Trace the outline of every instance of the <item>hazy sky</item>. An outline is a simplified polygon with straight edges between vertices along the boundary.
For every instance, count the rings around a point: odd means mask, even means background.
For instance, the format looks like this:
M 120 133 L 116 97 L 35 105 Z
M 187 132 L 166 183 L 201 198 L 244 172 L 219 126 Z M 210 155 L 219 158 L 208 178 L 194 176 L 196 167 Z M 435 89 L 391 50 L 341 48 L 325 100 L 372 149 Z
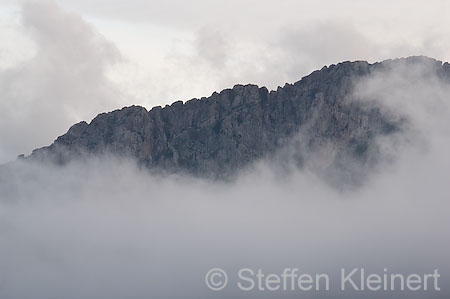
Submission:
M 0 298 L 16 299 L 83 298 L 237 298 L 287 297 L 321 298 L 316 294 L 235 293 L 235 288 L 212 294 L 204 284 L 204 274 L 212 267 L 224 267 L 230 274 L 242 267 L 278 272 L 287 267 L 298 267 L 310 273 L 326 272 L 332 275 L 342 267 L 365 267 L 380 274 L 385 266 L 394 272 L 427 274 L 437 268 L 441 269 L 443 286 L 449 286 L 450 268 L 449 212 L 450 126 L 449 85 L 430 75 L 429 66 L 418 63 L 412 68 L 387 69 L 358 83 L 355 92 L 361 100 L 377 100 L 382 109 L 408 119 L 405 134 L 378 141 L 384 151 L 396 158 L 380 164 L 360 189 L 339 192 L 327 185 L 314 170 L 294 171 L 284 178 L 262 161 L 232 184 L 216 183 L 189 178 L 151 176 L 127 161 L 102 157 L 61 167 L 16 163 L 0 170 Z M 297 80 L 317 68 L 344 60 L 364 59 L 372 62 L 388 58 L 421 54 L 450 61 L 450 24 L 447 1 L 290 1 L 82 0 L 47 0 L 28 2 L 0 0 L 0 163 L 15 159 L 16 155 L 50 143 L 74 123 L 126 105 L 141 104 L 147 107 L 203 96 L 238 83 L 255 83 L 273 88 Z M 441 293 L 365 294 L 372 298 L 449 298 L 449 290 L 444 288 Z M 325 298 L 334 298 L 336 294 L 331 291 Z M 339 292 L 339 298 L 353 298 Z M 361 293 L 354 293 L 354 298 L 362 298 Z
M 372 62 L 389 58 L 423 54 L 445 61 L 450 60 L 450 22 L 447 15 L 450 5 L 445 0 L 413 1 L 289 1 L 234 0 L 220 1 L 195 0 L 189 1 L 161 0 L 48 0 L 26 1 L 2 0 L 0 4 L 0 78 L 0 117 L 0 163 L 13 159 L 16 155 L 50 143 L 59 135 L 65 133 L 71 124 L 83 120 L 90 120 L 99 113 L 135 103 L 148 107 L 205 96 L 238 83 L 255 83 L 273 89 L 287 82 L 294 82 L 315 69 L 344 60 L 367 60 Z

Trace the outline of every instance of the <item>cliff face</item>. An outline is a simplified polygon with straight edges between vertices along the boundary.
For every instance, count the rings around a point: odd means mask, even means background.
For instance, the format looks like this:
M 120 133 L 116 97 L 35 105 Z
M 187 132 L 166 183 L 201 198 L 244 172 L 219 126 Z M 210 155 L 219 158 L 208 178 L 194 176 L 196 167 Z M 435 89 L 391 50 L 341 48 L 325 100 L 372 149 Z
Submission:
M 400 129 L 400 124 L 390 120 L 375 107 L 365 107 L 350 97 L 356 80 L 371 74 L 375 70 L 397 63 L 396 61 L 386 61 L 381 63 L 371 64 L 364 62 L 346 62 L 326 67 L 309 75 L 292 85 L 288 83 L 282 88 L 269 92 L 266 88 L 253 85 L 238 85 L 202 99 L 193 99 L 184 103 L 179 101 L 165 107 L 155 107 L 148 111 L 142 107 L 134 106 L 98 115 L 91 123 L 81 122 L 71 127 L 67 133 L 56 140 L 52 145 L 34 151 L 28 159 L 50 159 L 59 163 L 64 163 L 75 157 L 88 153 L 94 154 L 108 152 L 127 155 L 136 158 L 142 165 L 171 172 L 182 171 L 201 176 L 214 177 L 225 176 L 260 158 L 273 155 L 294 136 L 300 132 L 304 132 L 302 141 L 307 148 L 315 149 L 325 142 L 334 144 L 338 151 L 356 157 L 357 160 L 364 161 L 375 137 L 390 134 Z M 448 75 L 448 64 L 444 65 L 433 60 L 439 68 L 445 68 Z M 417 57 L 407 59 L 407 61 L 426 59 Z

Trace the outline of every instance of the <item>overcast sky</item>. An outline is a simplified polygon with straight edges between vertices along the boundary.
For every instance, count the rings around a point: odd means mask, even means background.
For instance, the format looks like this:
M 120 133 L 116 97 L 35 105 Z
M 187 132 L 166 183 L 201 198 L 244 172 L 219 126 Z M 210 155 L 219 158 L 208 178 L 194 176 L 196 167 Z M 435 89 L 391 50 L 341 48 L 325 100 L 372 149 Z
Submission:
M 442 272 L 442 293 L 394 293 L 403 298 L 449 298 L 450 259 L 449 219 L 450 119 L 449 85 L 430 75 L 429 64 L 419 64 L 375 73 L 357 84 L 353 94 L 370 105 L 373 100 L 388 114 L 407 118 L 404 134 L 377 140 L 383 153 L 389 153 L 358 189 L 336 191 L 324 182 L 314 166 L 284 176 L 269 163 L 260 162 L 233 183 L 226 184 L 175 176 L 153 177 L 129 161 L 99 157 L 61 167 L 14 163 L 0 171 L 0 298 L 96 298 L 188 298 L 289 297 L 321 298 L 319 293 L 235 293 L 233 287 L 233 273 L 243 266 L 278 273 L 285 267 L 300 267 L 302 272 L 335 274 L 342 267 L 362 267 L 382 274 L 384 266 L 391 272 L 426 274 L 437 268 Z M 256 83 L 272 89 L 287 82 L 295 82 L 315 69 L 338 61 L 363 59 L 373 62 L 389 58 L 423 54 L 445 61 L 450 61 L 450 25 L 448 1 L 400 1 L 328 0 L 302 1 L 231 0 L 223 1 L 201 0 L 41 0 L 29 2 L 0 0 L 0 163 L 13 160 L 17 155 L 50 143 L 76 122 L 90 120 L 99 113 L 137 103 L 148 107 L 205 96 L 238 83 Z M 230 274 L 230 288 L 222 292 L 210 293 L 204 283 L 204 274 L 213 267 L 224 267 Z M 386 293 L 355 293 L 351 297 L 339 292 L 339 298 L 387 298 Z M 337 293 L 329 292 L 324 297 L 332 298 Z
M 0 4 L 0 135 L 0 163 L 14 159 L 17 155 L 50 143 L 76 122 L 83 120 L 89 121 L 98 113 L 133 104 L 139 104 L 149 108 L 179 100 L 205 96 L 238 83 L 255 83 L 273 89 L 287 82 L 295 82 L 315 69 L 344 60 L 367 60 L 371 62 L 391 58 L 422 54 L 446 61 L 450 60 L 450 22 L 448 15 L 450 4 L 444 0 L 412 1 L 354 1 L 346 0 L 296 1 L 234 0 L 220 1 L 198 0 L 48 0 L 26 1 L 2 0 Z

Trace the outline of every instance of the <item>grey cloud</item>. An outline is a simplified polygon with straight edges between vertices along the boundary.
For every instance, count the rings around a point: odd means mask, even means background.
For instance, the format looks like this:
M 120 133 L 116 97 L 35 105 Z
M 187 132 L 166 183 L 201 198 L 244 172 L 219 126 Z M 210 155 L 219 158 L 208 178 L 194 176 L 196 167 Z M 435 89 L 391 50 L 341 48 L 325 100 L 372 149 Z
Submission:
M 2 70 L 0 74 L 0 88 L 2 95 L 0 117 L 1 128 L 0 136 L 2 140 L 0 161 L 4 162 L 13 159 L 18 154 L 27 152 L 39 145 L 47 144 L 73 123 L 82 119 L 88 119 L 105 109 L 115 108 L 121 97 L 120 93 L 109 81 L 106 75 L 108 68 L 122 59 L 115 46 L 98 33 L 78 15 L 64 11 L 53 1 L 35 1 L 24 3 L 21 13 L 24 30 L 35 43 L 35 52 L 32 58 L 15 66 Z
M 227 23 L 231 21 L 242 23 L 246 23 L 250 20 L 253 21 L 262 15 L 266 16 L 276 11 L 282 12 L 282 9 L 294 4 L 294 6 L 296 1 L 289 0 L 279 4 L 272 3 L 268 1 L 262 2 L 230 0 L 226 1 L 189 0 L 187 1 L 167 0 L 163 1 L 159 0 L 134 0 L 125 2 L 118 0 L 100 0 L 96 1 L 80 0 L 75 1 L 71 0 L 61 0 L 64 4 L 100 17 L 120 20 L 130 22 L 155 24 L 161 26 L 184 29 L 188 28 L 192 30 L 208 23 Z
M 294 76 L 298 76 L 303 73 L 340 61 L 357 60 L 370 60 L 380 55 L 380 46 L 372 42 L 351 23 L 333 20 L 319 22 L 312 24 L 306 23 L 301 26 L 290 28 L 287 27 L 280 30 L 280 37 L 274 45 L 278 47 L 283 54 L 286 67 L 286 71 L 290 77 Z
M 408 68 L 388 68 L 358 83 L 354 98 L 366 102 L 377 101 L 388 111 L 408 118 L 411 128 L 392 150 L 396 159 L 373 174 L 368 182 L 360 189 L 341 192 L 332 189 L 311 171 L 297 171 L 281 178 L 265 161 L 240 177 L 236 183 L 215 183 L 184 177 L 159 177 L 150 175 L 129 161 L 102 156 L 86 162 L 78 162 L 62 168 L 20 163 L 2 169 L 0 176 L 0 263 L 1 298 L 125 298 L 239 298 L 284 297 L 347 298 L 422 298 L 427 297 L 448 298 L 448 291 L 443 287 L 449 283 L 448 196 L 450 192 L 448 182 L 450 139 L 449 122 L 448 79 L 430 76 L 432 65 L 418 61 L 415 73 Z M 428 273 L 438 267 L 442 275 L 442 293 L 338 293 L 331 291 L 325 294 L 309 293 L 243 293 L 236 290 L 236 271 L 243 267 L 279 272 L 286 267 L 299 267 L 303 272 L 335 274 L 342 267 L 362 267 L 380 274 L 384 268 L 401 273 Z M 204 285 L 204 274 L 213 267 L 221 267 L 230 272 L 230 285 L 224 292 L 209 292 Z M 379 140 L 388 147 L 392 143 Z
M 228 56 L 231 51 L 231 46 L 228 38 L 224 33 L 217 29 L 210 26 L 205 26 L 198 31 L 197 36 L 195 40 L 195 48 L 197 52 L 198 58 L 203 60 L 207 62 L 212 68 L 223 69 L 229 57 Z
M 189 178 L 150 176 L 128 161 L 100 158 L 63 168 L 46 166 L 15 164 L 12 172 L 1 171 L 0 179 L 0 297 L 5 298 L 150 298 L 216 298 L 273 296 L 273 294 L 223 292 L 211 293 L 204 287 L 204 274 L 212 267 L 222 267 L 232 273 L 242 266 L 278 270 L 283 267 L 299 267 L 311 272 L 330 272 L 345 266 L 364 266 L 374 269 L 387 267 L 395 271 L 429 271 L 440 268 L 446 286 L 449 278 L 448 199 L 448 176 L 450 147 L 448 89 L 436 77 L 428 77 L 427 68 L 419 64 L 413 74 L 401 69 L 383 71 L 360 83 L 355 95 L 369 103 L 374 100 L 381 101 L 386 109 L 408 117 L 411 125 L 404 139 L 379 143 L 391 148 L 397 159 L 377 171 L 363 188 L 352 192 L 335 192 L 311 171 L 297 172 L 281 178 L 264 163 L 243 176 L 234 184 L 214 184 Z M 75 121 L 88 118 L 94 113 L 116 107 L 117 94 L 104 75 L 107 68 L 121 59 L 115 48 L 78 16 L 63 11 L 52 2 L 36 2 L 24 5 L 23 24 L 36 44 L 36 56 L 30 61 L 1 73 L 0 131 L 2 160 L 48 142 Z M 254 82 L 273 86 L 298 79 L 312 68 L 348 57 L 378 55 L 378 47 L 354 26 L 340 23 L 326 22 L 290 30 L 277 26 L 267 32 L 281 35 L 281 44 L 267 42 L 271 37 L 260 33 L 251 40 L 235 37 L 225 53 L 220 51 L 224 40 L 231 37 L 227 30 L 218 39 L 213 31 L 201 33 L 193 44 L 194 48 L 212 39 L 215 47 L 200 55 L 209 59 L 191 73 L 192 57 L 188 57 L 170 71 L 176 74 L 183 65 L 181 76 L 167 80 L 172 87 L 193 90 L 209 81 L 216 90 L 239 82 Z M 131 2 L 117 1 L 83 1 L 84 5 L 95 6 L 104 13 L 126 14 L 128 18 L 137 18 Z M 193 3 L 167 2 L 152 12 L 162 22 L 184 23 L 173 13 Z M 268 8 L 248 1 L 241 10 L 255 12 L 256 19 L 265 20 L 260 13 Z M 197 10 L 203 2 L 188 8 L 188 19 L 199 21 L 206 11 Z M 222 18 L 246 25 L 242 18 L 230 18 L 240 10 L 237 5 Z M 435 297 L 448 298 L 448 290 L 444 290 Z M 302 10 L 291 8 L 290 15 L 296 15 Z M 209 1 L 211 11 L 221 10 Z M 148 18 L 143 11 L 140 20 Z
M 132 101 L 147 106 L 159 105 L 179 99 L 186 100 L 193 97 L 205 96 L 238 83 L 255 83 L 272 89 L 287 82 L 293 82 L 317 68 L 344 60 L 362 60 L 376 61 L 388 58 L 422 53 L 443 59 L 447 56 L 446 26 L 441 26 L 444 18 L 414 18 L 430 11 L 444 11 L 445 1 L 433 1 L 434 5 L 425 6 L 418 3 L 407 3 L 410 10 L 407 19 L 401 25 L 395 15 L 403 12 L 403 5 L 389 3 L 390 14 L 383 13 L 388 2 L 375 4 L 367 2 L 356 4 L 352 1 L 327 1 L 319 3 L 299 1 L 285 1 L 278 3 L 267 1 L 206 1 L 202 0 L 186 1 L 144 1 L 138 0 L 124 1 L 86 1 L 60 0 L 61 4 L 88 17 L 114 38 L 124 38 L 119 34 L 114 36 L 113 26 L 128 26 L 139 29 L 144 28 L 154 31 L 168 40 L 173 39 L 173 53 L 167 53 L 166 43 L 163 49 L 158 48 L 159 41 L 148 35 L 142 36 L 142 47 L 156 47 L 155 53 L 164 51 L 169 58 L 165 61 L 157 61 L 151 54 L 141 57 L 128 57 L 136 66 L 136 70 L 130 70 L 131 74 L 120 74 L 123 85 L 130 84 L 130 92 L 140 99 Z M 410 25 L 408 36 L 399 34 L 400 26 Z M 112 105 L 101 106 L 103 111 L 116 107 Z M 145 60 L 148 66 L 142 67 L 141 60 Z M 411 32 L 418 32 L 411 39 Z M 414 19 L 413 24 L 407 23 Z
M 231 28 L 219 30 L 217 26 L 208 26 L 197 32 L 196 38 L 191 45 L 194 50 L 194 54 L 174 53 L 175 59 L 171 60 L 176 69 L 182 69 L 188 72 L 192 71 L 197 77 L 208 76 L 209 80 L 214 80 L 214 85 L 219 90 L 233 85 L 239 82 L 254 83 L 273 89 L 288 82 L 295 82 L 305 75 L 324 66 L 341 61 L 360 59 L 367 60 L 379 56 L 381 52 L 381 46 L 370 41 L 350 23 L 329 20 L 325 22 L 304 23 L 294 26 L 277 28 L 275 35 L 261 39 L 256 36 L 243 38 L 233 33 Z M 182 76 L 193 78 L 193 74 Z
M 177 71 L 171 76 L 182 84 L 186 82 L 185 78 L 190 78 L 188 86 L 192 88 L 199 86 L 209 86 L 206 93 L 230 87 L 239 82 L 253 83 L 273 89 L 288 82 L 295 82 L 305 75 L 324 66 L 343 61 L 366 60 L 373 62 L 393 57 L 399 54 L 404 56 L 415 55 L 422 53 L 435 54 L 439 57 L 446 56 L 440 45 L 445 44 L 445 39 L 438 39 L 435 35 L 428 37 L 433 43 L 424 42 L 423 46 L 415 46 L 412 42 L 400 40 L 386 44 L 375 40 L 354 22 L 330 18 L 322 21 L 311 21 L 301 20 L 282 25 L 275 26 L 269 30 L 267 35 L 261 35 L 257 34 L 249 35 L 245 33 L 233 31 L 233 27 L 216 24 L 205 27 L 197 32 L 192 42 L 186 42 L 192 54 L 180 51 L 174 51 L 169 57 L 168 63 Z

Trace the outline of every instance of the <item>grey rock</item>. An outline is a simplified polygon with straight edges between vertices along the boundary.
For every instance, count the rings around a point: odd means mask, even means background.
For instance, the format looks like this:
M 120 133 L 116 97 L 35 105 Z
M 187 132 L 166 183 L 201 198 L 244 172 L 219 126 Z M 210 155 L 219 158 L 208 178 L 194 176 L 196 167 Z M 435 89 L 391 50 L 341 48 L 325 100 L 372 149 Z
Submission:
M 364 61 L 344 62 L 317 70 L 293 84 L 288 84 L 273 91 L 254 85 L 236 85 L 231 89 L 226 89 L 207 98 L 189 100 L 185 103 L 178 101 L 169 106 L 152 108 L 149 112 L 144 107 L 134 106 L 98 115 L 91 123 L 81 122 L 71 127 L 67 133 L 59 138 L 50 146 L 35 150 L 27 159 L 38 160 L 49 160 L 59 163 L 66 163 L 74 158 L 89 154 L 110 153 L 130 156 L 146 167 L 171 172 L 184 172 L 203 177 L 221 178 L 230 176 L 251 163 L 265 157 L 273 157 L 301 131 L 306 138 L 301 139 L 302 146 L 310 151 L 331 143 L 338 153 L 335 164 L 345 164 L 343 156 L 351 156 L 362 163 L 367 163 L 369 151 L 373 150 L 375 136 L 393 134 L 401 129 L 401 123 L 383 115 L 377 107 L 366 107 L 351 98 L 355 82 L 381 68 L 391 67 L 403 59 L 371 64 Z M 424 57 L 412 57 L 405 60 L 411 63 L 424 61 L 434 64 L 442 76 L 450 77 L 449 65 Z

